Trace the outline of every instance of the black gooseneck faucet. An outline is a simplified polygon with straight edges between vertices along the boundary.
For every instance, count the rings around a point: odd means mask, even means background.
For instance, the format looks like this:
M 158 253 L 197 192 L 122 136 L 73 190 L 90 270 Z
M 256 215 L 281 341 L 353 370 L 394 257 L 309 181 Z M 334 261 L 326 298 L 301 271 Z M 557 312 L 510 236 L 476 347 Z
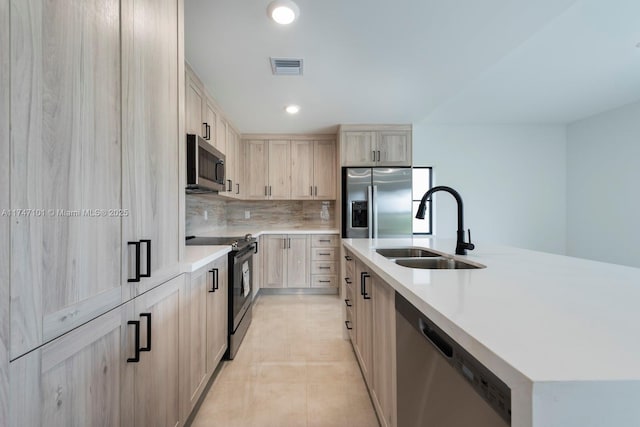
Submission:
M 471 243 L 470 230 L 469 231 L 469 242 L 465 242 L 465 233 L 463 223 L 463 202 L 459 193 L 452 188 L 445 186 L 436 186 L 427 191 L 423 196 L 419 205 L 416 217 L 418 219 L 424 219 L 426 210 L 426 202 L 431 200 L 432 194 L 439 191 L 444 191 L 449 193 L 456 199 L 457 205 L 458 227 L 457 234 L 456 255 L 466 255 L 467 250 L 473 250 L 476 246 Z

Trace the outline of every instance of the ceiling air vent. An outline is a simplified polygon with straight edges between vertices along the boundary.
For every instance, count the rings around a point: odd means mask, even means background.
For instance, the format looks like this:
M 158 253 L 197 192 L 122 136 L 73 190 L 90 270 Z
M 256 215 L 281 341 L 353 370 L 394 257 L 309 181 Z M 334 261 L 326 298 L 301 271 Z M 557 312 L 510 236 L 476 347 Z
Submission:
M 303 75 L 303 60 L 294 58 L 274 58 L 270 58 L 272 73 L 275 75 Z

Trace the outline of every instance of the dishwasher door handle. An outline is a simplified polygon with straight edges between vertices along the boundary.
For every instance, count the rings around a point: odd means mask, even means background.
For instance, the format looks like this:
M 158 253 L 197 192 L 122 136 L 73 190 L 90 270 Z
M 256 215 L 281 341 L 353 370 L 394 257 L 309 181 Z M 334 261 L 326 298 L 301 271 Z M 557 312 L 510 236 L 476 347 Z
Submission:
M 419 318 L 419 329 L 424 337 L 435 347 L 436 347 L 441 354 L 448 359 L 451 359 L 453 355 L 453 347 L 443 338 L 431 327 L 421 318 Z

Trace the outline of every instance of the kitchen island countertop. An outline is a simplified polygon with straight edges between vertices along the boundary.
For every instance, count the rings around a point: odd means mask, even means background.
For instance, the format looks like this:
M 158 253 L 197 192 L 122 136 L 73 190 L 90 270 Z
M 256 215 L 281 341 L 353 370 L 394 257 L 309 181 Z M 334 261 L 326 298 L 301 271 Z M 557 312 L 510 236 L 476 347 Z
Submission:
M 451 270 L 425 270 L 402 267 L 375 252 L 378 247 L 417 246 L 453 254 L 456 241 L 431 238 L 402 239 L 343 239 L 343 244 L 371 270 L 389 284 L 512 388 L 512 427 L 587 426 L 640 426 L 640 269 L 508 247 L 478 244 L 468 255 L 456 257 L 485 265 L 485 269 Z

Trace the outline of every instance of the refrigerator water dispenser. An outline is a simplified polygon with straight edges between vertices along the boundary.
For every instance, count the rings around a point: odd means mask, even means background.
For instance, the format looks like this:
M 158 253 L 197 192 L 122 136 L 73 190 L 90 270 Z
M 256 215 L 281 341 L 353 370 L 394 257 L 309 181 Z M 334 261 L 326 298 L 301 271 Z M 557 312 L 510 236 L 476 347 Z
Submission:
M 367 201 L 352 201 L 352 228 L 368 228 L 368 205 Z

